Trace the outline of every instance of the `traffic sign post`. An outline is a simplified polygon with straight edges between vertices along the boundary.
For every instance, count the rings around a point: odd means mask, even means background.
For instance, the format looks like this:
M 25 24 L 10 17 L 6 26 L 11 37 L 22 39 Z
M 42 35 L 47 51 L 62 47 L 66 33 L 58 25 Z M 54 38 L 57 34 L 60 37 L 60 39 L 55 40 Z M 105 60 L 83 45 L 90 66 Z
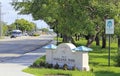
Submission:
M 114 34 L 114 19 L 107 19 L 106 22 L 106 34 Z
M 106 19 L 106 34 L 108 34 L 109 36 L 109 42 L 108 55 L 108 66 L 110 66 L 110 35 L 112 34 L 114 34 L 114 19 Z
M 111 60 L 110 53 L 110 49 L 111 51 L 110 46 L 110 33 L 109 35 L 109 42 L 108 53 L 108 66 L 110 66 L 110 58 Z

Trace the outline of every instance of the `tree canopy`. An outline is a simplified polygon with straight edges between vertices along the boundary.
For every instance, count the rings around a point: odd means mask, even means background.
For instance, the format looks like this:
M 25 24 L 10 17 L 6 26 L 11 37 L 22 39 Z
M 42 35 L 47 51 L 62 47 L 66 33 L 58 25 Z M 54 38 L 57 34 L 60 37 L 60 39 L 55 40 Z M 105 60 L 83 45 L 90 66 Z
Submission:
M 67 38 L 68 39 L 64 40 L 68 42 L 74 34 L 79 33 L 85 35 L 87 40 L 88 40 L 88 44 L 92 43 L 95 39 L 98 34 L 101 33 L 104 41 L 105 37 L 105 20 L 108 18 L 113 18 L 115 21 L 116 26 L 115 27 L 116 31 L 115 32 L 116 35 L 119 35 L 120 31 L 119 33 L 120 26 L 119 28 L 119 16 L 120 8 L 119 10 L 120 4 L 120 2 L 117 0 L 23 0 L 23 2 L 19 2 L 15 1 L 11 4 L 14 6 L 15 10 L 19 10 L 20 12 L 18 13 L 23 14 L 32 14 L 33 18 L 36 20 L 37 20 L 41 19 L 46 21 L 51 27 L 52 28 L 57 32 L 61 33 L 63 36 L 63 38 Z
M 55 31 L 57 31 L 62 34 L 68 36 L 66 37 L 70 37 L 76 33 L 80 32 L 83 33 L 88 34 L 88 33 L 92 34 L 95 33 L 92 31 L 95 31 L 94 26 L 95 28 L 94 24 L 89 17 L 88 14 L 84 8 L 88 5 L 88 1 L 72 0 L 64 0 L 66 1 L 62 0 L 31 0 L 33 1 L 25 0 L 27 1 L 23 0 L 26 2 L 20 2 L 22 3 L 17 2 L 13 2 L 13 5 L 16 10 L 20 10 L 20 13 L 23 14 L 32 14 L 33 18 L 36 19 L 42 19 L 46 21 L 50 26 L 54 28 Z
M 25 31 L 31 31 L 35 29 L 36 27 L 36 25 L 35 24 L 24 19 L 18 19 L 11 25 L 16 26 L 16 29 L 19 29 L 24 32 Z

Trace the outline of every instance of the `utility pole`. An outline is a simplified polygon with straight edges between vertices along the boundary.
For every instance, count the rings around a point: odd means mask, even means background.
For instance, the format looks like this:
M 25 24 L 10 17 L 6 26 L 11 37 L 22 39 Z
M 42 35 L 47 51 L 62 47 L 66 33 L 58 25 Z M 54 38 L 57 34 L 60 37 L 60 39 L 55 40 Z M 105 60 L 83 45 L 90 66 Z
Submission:
M 1 13 L 1 1 L 0 3 L 0 38 L 2 38 L 2 22 L 1 18 L 2 14 Z

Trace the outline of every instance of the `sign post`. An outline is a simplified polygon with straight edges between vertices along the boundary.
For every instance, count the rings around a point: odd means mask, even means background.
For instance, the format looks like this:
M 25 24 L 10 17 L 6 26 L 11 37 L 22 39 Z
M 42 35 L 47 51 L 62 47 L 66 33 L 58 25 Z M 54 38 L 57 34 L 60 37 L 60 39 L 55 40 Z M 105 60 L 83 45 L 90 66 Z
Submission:
M 109 42 L 108 55 L 108 66 L 110 66 L 110 35 L 112 34 L 114 34 L 114 19 L 106 19 L 106 34 L 108 34 L 109 36 Z

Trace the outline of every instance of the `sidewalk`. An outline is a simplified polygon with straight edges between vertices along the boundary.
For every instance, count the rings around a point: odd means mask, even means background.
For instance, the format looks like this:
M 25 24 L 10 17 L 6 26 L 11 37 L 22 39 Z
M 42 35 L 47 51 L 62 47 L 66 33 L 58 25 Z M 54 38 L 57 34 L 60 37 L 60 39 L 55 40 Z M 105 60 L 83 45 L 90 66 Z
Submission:
M 0 63 L 0 76 L 33 76 L 33 75 L 22 72 L 22 69 L 26 68 L 25 67 L 21 65 L 8 63 L 3 63 L 5 64 Z
M 41 53 L 39 52 L 44 52 L 44 49 L 40 48 L 42 49 L 37 49 L 36 51 L 24 54 L 25 55 L 18 57 L 20 58 L 9 60 L 6 62 L 0 63 L 0 76 L 34 76 L 31 74 L 26 73 L 21 71 L 26 68 L 30 65 L 38 58 L 43 55 L 45 55 L 45 53 Z

